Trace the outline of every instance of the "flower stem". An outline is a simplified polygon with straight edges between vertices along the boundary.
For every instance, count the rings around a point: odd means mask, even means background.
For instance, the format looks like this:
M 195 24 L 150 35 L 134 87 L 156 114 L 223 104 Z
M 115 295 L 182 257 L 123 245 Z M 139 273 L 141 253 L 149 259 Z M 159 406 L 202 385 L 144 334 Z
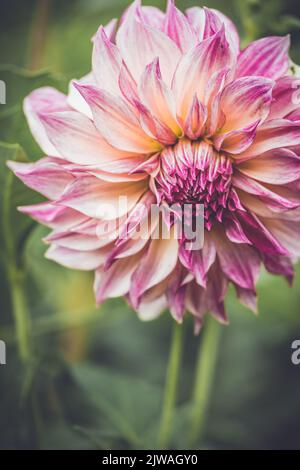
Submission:
M 169 440 L 171 435 L 173 418 L 176 399 L 176 395 L 181 361 L 182 349 L 183 326 L 174 322 L 171 346 L 167 371 L 161 420 L 158 441 L 158 448 L 162 450 L 168 448 Z
M 201 440 L 207 414 L 207 410 L 210 400 L 214 377 L 221 328 L 217 321 L 210 315 L 209 315 L 203 329 L 202 338 L 199 349 L 197 362 L 191 410 L 191 429 L 189 441 L 189 447 L 192 448 Z
M 17 343 L 19 352 L 20 359 L 24 362 L 27 362 L 30 358 L 31 353 L 30 334 L 30 318 L 28 314 L 25 295 L 23 285 L 22 273 L 21 273 L 12 265 L 9 270 L 10 278 L 11 298 L 12 304 L 15 323 Z

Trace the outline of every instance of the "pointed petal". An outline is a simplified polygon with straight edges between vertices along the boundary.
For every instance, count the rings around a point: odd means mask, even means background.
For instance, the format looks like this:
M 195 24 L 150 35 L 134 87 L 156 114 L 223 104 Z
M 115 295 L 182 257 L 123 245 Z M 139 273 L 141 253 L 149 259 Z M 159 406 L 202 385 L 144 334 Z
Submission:
M 68 184 L 72 182 L 74 178 L 71 173 L 66 171 L 62 165 L 58 163 L 57 159 L 52 159 L 46 157 L 35 163 L 26 163 L 11 161 L 7 163 L 9 167 L 15 174 L 18 177 L 29 187 L 40 193 L 50 199 L 55 199 L 61 196 Z
M 118 218 L 130 211 L 142 195 L 148 184 L 143 181 L 113 184 L 109 182 L 102 181 L 98 178 L 90 176 L 86 176 L 78 179 L 71 183 L 57 203 L 74 209 L 90 217 L 108 220 L 113 220 Z
M 68 268 L 74 269 L 85 270 L 89 271 L 98 268 L 102 264 L 104 259 L 104 255 L 101 249 L 97 250 L 87 251 L 79 251 L 59 246 L 52 244 L 45 254 L 45 257 L 50 260 L 52 260 Z
M 290 44 L 289 36 L 283 37 L 273 36 L 275 37 L 266 37 L 253 42 L 244 49 L 239 56 L 237 67 L 237 76 L 241 77 L 244 76 L 251 76 L 253 75 L 267 77 L 273 79 L 277 79 L 286 74 L 289 66 L 289 61 L 288 52 Z
M 158 58 L 156 58 L 152 63 L 148 65 L 142 75 L 139 87 L 139 95 L 141 100 L 153 114 L 157 118 L 165 125 L 171 129 L 176 136 L 182 136 L 182 131 L 176 119 L 176 104 L 172 93 L 168 86 L 163 82 Z
M 138 82 L 146 66 L 150 63 L 157 57 L 159 57 L 163 80 L 170 86 L 174 72 L 181 55 L 179 48 L 168 36 L 146 23 L 143 17 L 139 4 L 135 1 L 130 7 L 124 21 L 121 25 L 118 31 L 116 41 L 123 58 L 127 65 L 131 73 L 136 80 Z
M 141 128 L 137 118 L 133 111 L 122 98 L 117 98 L 105 91 L 92 86 L 84 86 L 76 84 L 77 87 L 91 107 L 96 125 L 100 132 L 110 145 L 127 152 L 146 153 L 156 152 L 161 148 L 160 144 L 146 134 Z
M 223 89 L 219 103 L 220 108 L 226 117 L 226 122 L 221 132 L 224 133 L 233 130 L 240 130 L 258 121 L 262 122 L 268 115 L 272 98 L 272 90 L 274 82 L 266 78 L 256 77 L 243 77 L 233 81 Z
M 300 123 L 296 122 L 292 122 L 287 119 L 276 119 L 267 121 L 260 126 L 257 130 L 255 139 L 252 145 L 244 152 L 236 158 L 241 160 L 245 160 L 254 156 L 259 155 L 268 151 L 282 147 L 290 147 L 300 145 Z
M 60 157 L 59 153 L 50 141 L 40 120 L 39 115 L 41 113 L 45 113 L 57 111 L 65 111 L 70 109 L 67 103 L 66 96 L 51 87 L 43 87 L 32 92 L 24 99 L 24 112 L 28 122 L 32 134 L 39 145 L 45 154 Z
M 175 73 L 172 86 L 177 102 L 177 111 L 180 118 L 185 120 L 196 93 L 199 100 L 203 103 L 205 98 L 205 91 L 206 85 L 209 79 L 214 73 L 231 65 L 232 63 L 232 55 L 225 37 L 225 32 L 223 26 L 220 31 L 213 36 L 203 41 L 184 55 L 179 63 Z
M 175 42 L 181 51 L 183 53 L 187 52 L 190 48 L 195 46 L 198 41 L 197 40 L 196 34 L 184 14 L 180 10 L 176 8 L 174 0 L 168 0 L 168 5 L 167 12 L 165 18 L 164 30 L 167 35 Z
M 285 76 L 277 80 L 273 90 L 273 99 L 270 110 L 269 119 L 285 118 L 292 112 L 299 109 L 300 103 L 300 83 L 299 78 L 294 77 L 290 76 Z
M 132 277 L 132 284 L 130 292 L 130 298 L 133 305 L 138 306 L 140 298 L 147 290 L 163 281 L 173 270 L 177 264 L 178 254 L 178 242 L 175 236 L 174 229 L 173 227 L 170 231 L 170 239 L 156 239 L 152 240 L 148 250 Z
M 260 265 L 260 261 L 259 257 L 253 248 L 247 245 L 232 243 L 224 236 L 221 231 L 218 231 L 217 236 L 214 238 L 217 249 L 217 253 L 220 264 L 223 271 L 230 280 L 241 287 L 248 289 L 254 289 L 259 275 Z
M 92 68 L 96 83 L 99 87 L 113 94 L 118 95 L 120 94 L 119 82 L 119 76 L 122 63 L 121 55 L 116 46 L 108 38 L 102 26 L 101 25 L 94 39 L 94 44 L 92 56 Z
M 249 177 L 265 183 L 276 184 L 282 185 L 300 178 L 300 158 L 290 150 L 282 148 L 279 148 L 266 153 L 242 163 L 238 167 L 239 171 Z

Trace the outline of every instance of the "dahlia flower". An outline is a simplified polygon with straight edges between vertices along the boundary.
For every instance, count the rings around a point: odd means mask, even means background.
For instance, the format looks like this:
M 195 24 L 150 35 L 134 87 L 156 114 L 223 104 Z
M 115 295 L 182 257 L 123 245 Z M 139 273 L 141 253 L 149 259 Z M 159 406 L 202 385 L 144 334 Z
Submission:
M 289 37 L 267 37 L 253 42 L 241 51 L 238 33 L 233 23 L 219 11 L 195 7 L 183 13 L 169 0 L 166 13 L 157 8 L 142 6 L 138 0 L 130 5 L 118 24 L 115 19 L 105 27 L 101 26 L 93 38 L 92 71 L 81 79 L 71 81 L 68 97 L 50 87 L 35 90 L 25 99 L 24 109 L 32 133 L 46 156 L 32 164 L 9 162 L 9 166 L 24 183 L 46 197 L 46 202 L 19 209 L 53 230 L 45 241 L 50 244 L 46 257 L 70 268 L 95 271 L 95 295 L 98 304 L 108 298 L 124 296 L 142 319 L 153 319 L 167 308 L 179 323 L 187 311 L 194 316 L 196 329 L 200 329 L 205 312 L 209 312 L 222 322 L 227 323 L 224 300 L 229 283 L 233 284 L 241 302 L 256 311 L 256 285 L 262 264 L 271 273 L 283 275 L 291 282 L 293 275 L 293 263 L 300 252 L 299 230 L 300 221 L 300 108 L 296 94 L 300 83 L 292 74 L 288 53 Z M 170 237 L 146 235 L 136 229 L 149 216 L 151 207 L 169 207 L 174 203 L 204 206 L 204 238 L 202 247 L 187 247 L 184 239 L 175 236 L 175 218 L 157 217 Z M 101 208 L 108 206 L 113 209 L 104 216 Z M 114 220 L 110 233 L 102 228 Z M 126 206 L 118 203 L 120 196 L 126 198 Z M 189 217 L 196 217 L 193 209 Z

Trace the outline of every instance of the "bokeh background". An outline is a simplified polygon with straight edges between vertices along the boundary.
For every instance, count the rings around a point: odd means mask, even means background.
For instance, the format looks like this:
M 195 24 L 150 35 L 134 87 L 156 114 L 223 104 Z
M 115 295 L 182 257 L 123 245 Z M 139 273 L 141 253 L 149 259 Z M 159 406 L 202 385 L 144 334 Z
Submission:
M 44 85 L 52 85 L 66 92 L 69 78 L 78 78 L 90 71 L 91 37 L 100 25 L 119 15 L 130 2 L 123 0 L 0 0 L 0 79 L 7 83 L 7 104 L 0 106 L 0 337 L 7 345 L 7 364 L 0 367 L 0 448 L 21 449 L 122 449 L 151 448 L 155 447 L 173 321 L 167 312 L 154 322 L 141 323 L 123 300 L 112 300 L 96 310 L 92 290 L 92 274 L 68 270 L 42 258 L 46 248 L 41 239 L 48 231 L 16 212 L 16 205 L 38 202 L 37 195 L 23 186 L 6 170 L 5 161 L 10 158 L 27 158 L 33 161 L 41 156 L 41 152 L 30 135 L 22 112 L 22 100 L 31 90 Z M 300 339 L 300 268 L 292 290 L 284 280 L 263 273 L 258 287 L 260 312 L 257 317 L 237 303 L 231 290 L 226 301 L 231 325 L 221 330 L 215 380 L 211 389 L 205 429 L 197 448 L 223 449 L 300 449 L 300 368 L 291 363 L 291 344 L 294 339 Z M 298 0 L 205 0 L 206 6 L 218 8 L 235 20 L 244 43 L 261 36 L 292 33 L 291 58 L 300 64 L 300 6 Z M 193 337 L 193 323 L 188 318 L 184 323 L 184 348 L 171 448 L 185 448 L 188 431 L 188 417 L 197 351 L 202 337 Z M 196 0 L 176 2 L 183 9 L 198 4 Z M 152 4 L 165 8 L 165 1 L 152 0 Z

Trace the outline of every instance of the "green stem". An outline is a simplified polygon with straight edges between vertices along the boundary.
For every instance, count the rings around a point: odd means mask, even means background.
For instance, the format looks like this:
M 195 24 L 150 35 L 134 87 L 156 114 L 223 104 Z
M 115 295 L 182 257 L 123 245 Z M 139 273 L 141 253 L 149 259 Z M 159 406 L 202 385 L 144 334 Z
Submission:
M 208 316 L 202 334 L 202 340 L 200 344 L 196 367 L 196 371 L 191 411 L 191 428 L 189 443 L 189 447 L 191 448 L 201 441 L 207 414 L 207 410 L 210 400 L 214 379 L 214 375 L 217 358 L 217 356 L 221 327 L 213 317 Z
M 174 411 L 176 400 L 179 372 L 181 361 L 182 348 L 183 326 L 174 322 L 171 346 L 167 371 L 163 404 L 160 427 L 158 441 L 158 449 L 167 449 L 172 430 L 172 426 Z
M 13 312 L 15 322 L 16 336 L 20 359 L 25 362 L 29 361 L 31 354 L 30 329 L 30 318 L 27 311 L 27 307 L 23 284 L 23 276 L 14 266 L 10 266 L 9 270 L 10 278 L 11 298 L 12 302 Z

